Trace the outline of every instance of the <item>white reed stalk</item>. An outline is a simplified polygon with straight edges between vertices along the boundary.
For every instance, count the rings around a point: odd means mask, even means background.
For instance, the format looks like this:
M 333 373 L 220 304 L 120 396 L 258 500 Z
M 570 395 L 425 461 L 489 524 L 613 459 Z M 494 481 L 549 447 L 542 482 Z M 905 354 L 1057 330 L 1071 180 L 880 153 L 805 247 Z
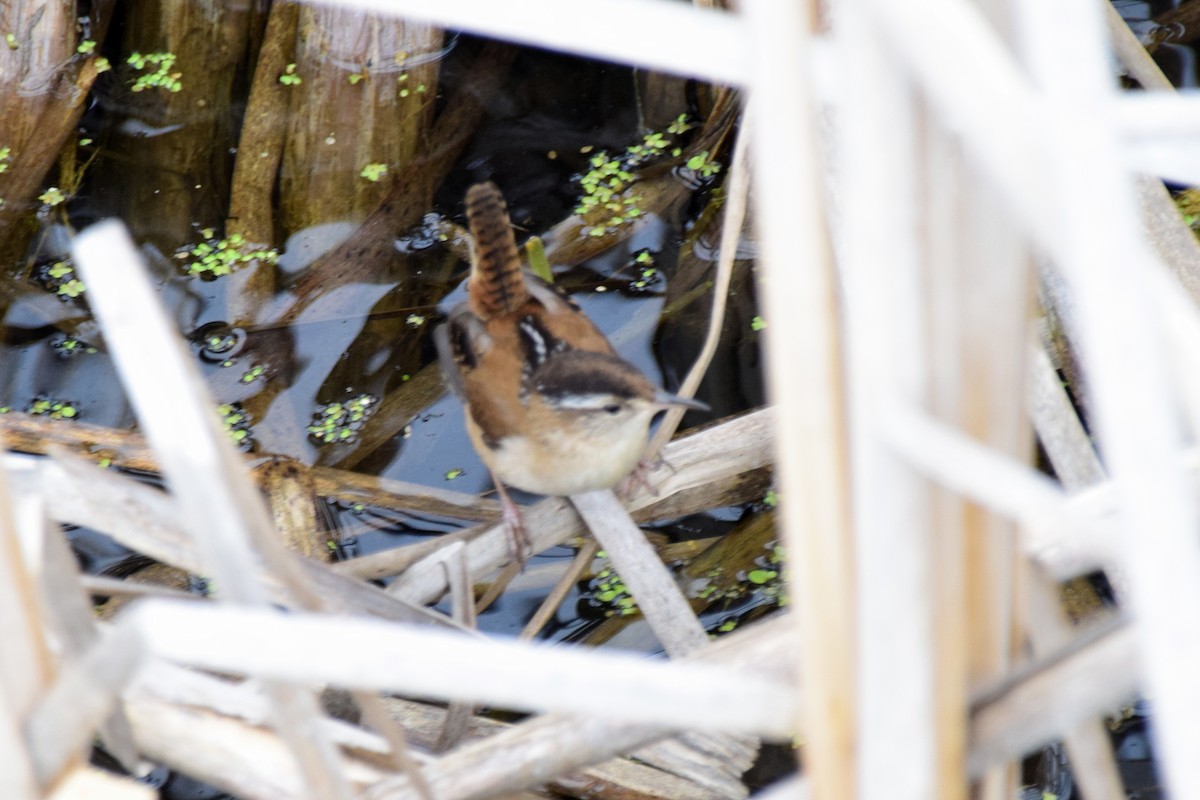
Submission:
M 940 483 L 1007 518 L 1034 524 L 1048 517 L 1062 517 L 1066 514 L 1067 496 L 1053 480 L 1020 462 L 981 444 L 957 430 L 909 407 L 893 406 L 882 417 L 878 435 L 913 465 Z
M 1161 310 L 1143 272 L 1153 261 L 1139 223 L 1131 176 L 1120 170 L 1120 143 L 1110 122 L 1118 94 L 1111 80 L 1101 5 L 1091 0 L 1071 0 L 1050 4 L 1027 0 L 1020 3 L 1032 69 L 1044 86 L 1052 125 L 1046 132 L 1053 160 L 1050 196 L 1070 212 L 1059 235 L 1064 246 L 1053 255 L 1076 302 L 1077 340 L 1088 379 L 1094 427 L 1122 501 L 1124 561 L 1130 584 L 1129 599 L 1136 618 L 1147 692 L 1156 699 L 1155 734 L 1161 773 L 1174 797 L 1200 797 L 1200 772 L 1194 768 L 1195 753 L 1200 752 L 1200 684 L 1195 679 L 1200 669 L 1200 544 L 1195 536 L 1200 522 L 1194 491 L 1177 465 L 1183 449 L 1176 398 L 1163 353 L 1165 336 Z M 1063 24 L 1070 35 L 1070 46 L 1063 46 Z
M 689 76 L 720 83 L 742 84 L 748 80 L 751 65 L 750 40 L 740 15 L 663 0 L 436 0 L 319 0 L 321 4 L 409 18 L 498 39 Z
M 816 3 L 746 0 L 741 4 L 753 38 L 754 59 L 752 102 L 757 114 L 771 114 L 753 120 L 752 163 L 757 193 L 754 206 L 760 237 L 759 296 L 764 302 L 769 391 L 779 410 L 776 449 L 783 537 L 794 564 L 791 587 L 804 640 L 800 666 L 806 684 L 806 767 L 816 798 L 848 798 L 855 795 L 856 697 L 854 574 L 840 320 L 822 205 L 825 171 L 821 165 L 811 81 L 810 28 L 818 16 Z
M 860 797 L 937 797 L 939 785 L 937 704 L 935 694 L 933 530 L 927 481 L 910 467 L 881 434 L 887 402 L 920 404 L 928 370 L 922 336 L 921 283 L 917 260 L 916 123 L 912 85 L 882 39 L 873 18 L 861 2 L 846 0 L 831 5 L 843 85 L 836 121 L 835 176 L 839 205 L 833 232 L 845 288 L 848 375 L 855 484 L 854 507 L 858 613 L 859 755 L 857 765 Z
M 599 543 L 608 553 L 614 567 L 636 601 L 639 609 L 668 654 L 674 659 L 709 645 L 708 637 L 670 570 L 665 566 L 612 490 L 599 490 L 571 496 L 571 501 Z
M 256 527 L 262 541 L 271 535 L 272 525 L 265 506 L 234 447 L 218 424 L 215 405 L 177 330 L 168 317 L 124 225 L 107 220 L 78 235 L 72 250 L 82 279 L 88 284 L 89 302 L 104 331 L 105 339 L 141 424 L 158 457 L 208 574 L 215 579 L 222 597 L 254 605 L 268 605 L 269 597 L 254 568 L 262 554 L 252 544 Z M 299 769 L 317 796 L 349 800 L 354 794 L 336 759 L 334 745 L 316 729 L 302 733 L 320 713 L 313 695 L 291 687 L 267 686 L 274 699 L 280 731 L 294 751 Z
M 364 619 L 208 605 L 162 600 L 146 600 L 120 623 L 140 632 L 147 647 L 164 659 L 199 667 L 300 684 L 331 684 L 349 688 L 408 693 L 448 700 L 463 700 L 535 711 L 571 711 L 595 717 L 653 724 L 668 728 L 688 728 L 760 733 L 780 738 L 792 735 L 799 697 L 795 688 L 768 678 L 710 664 L 668 663 L 617 653 L 474 639 L 431 629 L 396 625 Z
M 7 476 L 4 470 L 0 470 L 0 640 L 4 643 L 0 650 L 0 796 L 23 800 L 35 800 L 40 796 L 38 780 L 35 774 L 26 731 L 27 715 L 40 698 L 51 673 L 51 655 L 42 630 L 44 614 L 22 548 Z

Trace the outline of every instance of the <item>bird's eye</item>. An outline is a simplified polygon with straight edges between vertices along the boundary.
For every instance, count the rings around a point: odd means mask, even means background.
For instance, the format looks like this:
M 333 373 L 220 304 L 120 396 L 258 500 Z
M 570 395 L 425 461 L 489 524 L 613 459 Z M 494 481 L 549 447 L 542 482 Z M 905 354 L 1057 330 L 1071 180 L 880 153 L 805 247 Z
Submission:
M 620 412 L 622 407 L 618 404 L 613 403 L 603 406 L 604 411 L 611 415 L 615 415 Z

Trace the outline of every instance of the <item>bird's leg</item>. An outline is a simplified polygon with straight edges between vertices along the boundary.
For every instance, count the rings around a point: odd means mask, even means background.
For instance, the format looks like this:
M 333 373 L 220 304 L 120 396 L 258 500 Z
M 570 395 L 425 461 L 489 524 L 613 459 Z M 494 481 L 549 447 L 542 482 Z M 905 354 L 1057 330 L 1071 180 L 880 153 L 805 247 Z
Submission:
M 502 510 L 502 519 L 511 552 L 518 563 L 524 565 L 532 554 L 532 543 L 524 524 L 520 507 L 512 500 L 503 484 L 493 472 L 493 481 L 501 502 Z
M 630 474 L 622 482 L 617 491 L 619 497 L 626 500 L 631 498 L 639 486 L 652 496 L 657 497 L 661 496 L 657 487 L 650 479 L 650 474 L 661 465 L 675 472 L 674 468 L 660 456 L 656 456 L 652 459 L 641 459 Z

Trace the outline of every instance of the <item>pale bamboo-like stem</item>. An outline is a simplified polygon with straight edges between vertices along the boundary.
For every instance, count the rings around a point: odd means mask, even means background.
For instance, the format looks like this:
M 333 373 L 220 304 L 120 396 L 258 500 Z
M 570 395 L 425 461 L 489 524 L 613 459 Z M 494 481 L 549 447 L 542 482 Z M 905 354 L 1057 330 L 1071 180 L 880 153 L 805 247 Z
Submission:
M 917 255 L 915 147 L 918 121 L 910 83 L 883 46 L 879 31 L 862 3 L 849 1 L 833 6 L 835 42 L 846 83 L 844 104 L 839 108 L 839 146 L 835 154 L 840 215 L 835 215 L 834 240 L 845 287 L 847 353 L 853 471 L 859 652 L 858 700 L 859 754 L 857 769 L 860 797 L 945 797 L 960 782 L 958 762 L 940 763 L 935 664 L 930 491 L 924 479 L 909 467 L 881 433 L 886 398 L 902 403 L 922 402 L 927 368 L 920 334 L 922 311 Z M 879 216 L 881 201 L 891 212 Z
M 769 390 L 780 411 L 776 442 L 783 541 L 795 564 L 792 584 L 803 640 L 800 669 L 806 684 L 807 773 L 817 800 L 855 797 L 856 706 L 855 585 L 843 380 L 841 330 L 821 199 L 824 170 L 819 164 L 811 80 L 810 43 L 814 4 L 806 2 L 780 4 L 769 0 L 747 0 L 742 7 L 755 42 L 752 103 L 763 115 L 770 108 L 771 119 L 753 120 L 756 209 L 760 246 L 760 298 L 764 299 Z
M 1067 496 L 1053 480 L 1025 465 L 978 443 L 955 429 L 928 416 L 907 408 L 893 407 L 883 416 L 878 435 L 906 458 L 914 466 L 948 487 L 1010 519 L 1018 519 L 1034 523 L 1066 514 Z
M 46 800 L 95 800 L 100 797 L 106 800 L 155 800 L 158 796 L 157 790 L 148 785 L 92 767 L 80 767 L 71 771 L 55 788 Z
M 1200 546 L 1194 536 L 1200 515 L 1195 495 L 1177 466 L 1182 447 L 1180 422 L 1166 364 L 1158 344 L 1164 336 L 1161 312 L 1149 287 L 1133 267 L 1154 262 L 1137 219 L 1132 178 L 1119 169 L 1121 146 L 1113 127 L 1105 124 L 1115 108 L 1116 91 L 1107 74 L 1108 56 L 1100 7 L 1090 0 L 1074 0 L 1049 6 L 1031 2 L 1021 2 L 1031 66 L 1042 81 L 1055 123 L 1049 140 L 1058 190 L 1052 196 L 1072 206 L 1061 233 L 1063 250 L 1054 255 L 1076 302 L 1077 334 L 1088 379 L 1092 420 L 1113 479 L 1121 486 L 1125 522 L 1123 561 L 1129 581 L 1129 600 L 1136 617 L 1148 690 L 1158 699 L 1155 730 L 1161 772 L 1172 792 L 1180 796 L 1200 795 L 1200 776 L 1190 763 L 1200 746 L 1200 732 L 1192 722 L 1200 710 L 1200 688 L 1192 677 L 1200 670 L 1200 623 L 1178 616 L 1179 607 L 1200 608 Z M 1068 56 L 1047 29 L 1068 22 L 1078 33 Z
M 968 755 L 967 768 L 970 774 L 979 775 L 991 764 L 1018 757 L 1059 738 L 1082 722 L 1110 712 L 1114 706 L 1133 696 L 1139 689 L 1137 634 L 1133 626 L 1117 620 L 1109 620 L 1086 632 L 1061 651 L 1036 664 L 975 701 L 971 722 L 972 747 Z
M 1105 473 L 1093 446 L 1044 348 L 1039 343 L 1031 346 L 1031 353 L 1028 382 L 1030 386 L 1030 412 L 1041 443 L 1054 469 L 1055 474 L 1068 491 L 1081 489 L 1104 480 Z
M 740 15 L 661 0 L 604 0 L 601 7 L 574 2 L 565 5 L 557 0 L 508 0 L 502 5 L 486 0 L 444 0 L 435 4 L 417 0 L 323 0 L 323 4 L 421 19 L 443 28 L 462 30 L 517 43 L 574 53 L 717 82 L 739 84 L 749 80 L 752 59 L 749 34 Z M 600 26 L 580 24 L 581 15 L 589 15 L 601 12 L 606 18 L 638 20 L 635 26 Z
M 550 593 L 543 601 L 522 630 L 519 638 L 523 640 L 533 639 L 553 617 L 557 609 L 570 592 L 574 582 L 583 572 L 595 557 L 600 548 L 596 540 L 588 540 L 581 545 L 562 579 L 557 582 Z
M 721 729 L 786 737 L 792 733 L 798 696 L 793 688 L 771 679 L 709 665 L 657 662 L 630 655 L 476 639 L 455 634 L 365 620 L 147 599 L 120 624 L 140 633 L 144 645 L 161 658 L 224 672 L 235 672 L 299 684 L 328 683 L 360 689 L 403 692 L 446 699 L 462 699 L 524 709 L 572 711 L 598 717 L 682 728 Z M 589 690 L 601 681 L 610 688 L 604 694 Z
M 1087 797 L 1097 800 L 1124 800 L 1125 795 L 1120 774 L 1115 760 L 1108 730 L 1102 720 L 1095 718 L 1064 729 L 1064 741 L 1072 767 L 1072 773 Z M 1045 656 L 1069 643 L 1074 630 L 1059 598 L 1059 586 L 1034 570 L 1029 582 L 1031 611 L 1028 629 L 1030 641 L 1036 656 Z
M 1118 57 L 1138 82 L 1147 90 L 1166 90 L 1173 91 L 1174 87 L 1157 66 L 1117 11 L 1110 3 L 1104 1 L 1105 21 L 1114 49 Z

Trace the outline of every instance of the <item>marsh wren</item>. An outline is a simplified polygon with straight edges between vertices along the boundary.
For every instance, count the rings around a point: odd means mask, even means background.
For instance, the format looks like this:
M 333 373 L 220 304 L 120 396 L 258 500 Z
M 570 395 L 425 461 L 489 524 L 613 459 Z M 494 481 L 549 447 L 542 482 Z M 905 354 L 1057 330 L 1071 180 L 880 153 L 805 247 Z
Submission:
M 506 528 L 516 559 L 527 559 L 529 542 L 516 505 L 505 490 L 505 484 L 534 494 L 562 496 L 613 487 L 635 469 L 645 447 L 650 422 L 657 413 L 673 405 L 708 410 L 703 403 L 665 393 L 634 366 L 616 355 L 610 343 L 572 299 L 522 267 L 503 196 L 491 182 L 471 186 L 466 197 L 467 216 L 474 243 L 466 301 L 455 307 L 434 334 L 441 364 L 449 383 L 464 405 L 467 430 L 472 444 L 491 473 L 502 503 Z

